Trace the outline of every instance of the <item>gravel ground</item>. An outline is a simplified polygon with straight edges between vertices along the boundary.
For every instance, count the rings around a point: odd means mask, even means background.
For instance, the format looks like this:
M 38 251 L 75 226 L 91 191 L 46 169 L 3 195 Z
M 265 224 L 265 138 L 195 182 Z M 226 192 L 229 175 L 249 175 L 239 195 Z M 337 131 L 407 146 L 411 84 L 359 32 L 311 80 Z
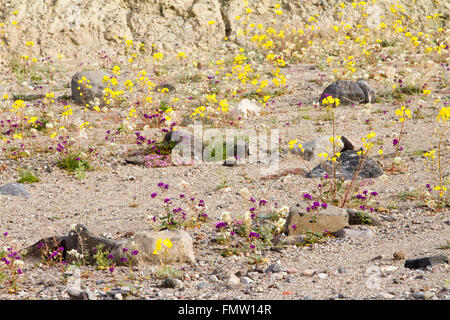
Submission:
M 0 194 L 0 231 L 9 233 L 8 237 L 0 238 L 0 245 L 24 248 L 45 237 L 67 234 L 72 224 L 81 223 L 94 233 L 100 235 L 107 233 L 118 239 L 128 232 L 152 231 L 149 216 L 159 215 L 163 209 L 160 198 L 151 199 L 150 194 L 158 191 L 157 185 L 160 181 L 171 185 L 166 195 L 176 197 L 181 193 L 187 193 L 205 201 L 209 221 L 199 229 L 187 229 L 194 240 L 195 265 L 174 265 L 173 270 L 181 270 L 180 278 L 182 283 L 180 288 L 164 288 L 162 279 L 157 277 L 159 266 L 143 266 L 133 272 L 134 279 L 130 279 L 128 267 L 118 267 L 113 275 L 106 271 L 87 266 L 82 268 L 81 284 L 96 294 L 97 299 L 243 299 L 450 299 L 448 283 L 450 276 L 448 263 L 421 270 L 404 268 L 405 259 L 394 260 L 393 253 L 402 250 L 408 259 L 444 254 L 448 256 L 448 251 L 440 248 L 450 240 L 449 209 L 432 210 L 421 195 L 425 185 L 431 181 L 423 163 L 424 158 L 414 153 L 436 145 L 437 139 L 430 134 L 435 122 L 436 109 L 424 107 L 421 112 L 425 115 L 406 122 L 405 129 L 403 159 L 403 171 L 395 174 L 387 174 L 373 181 L 363 181 L 367 188 L 377 191 L 380 210 L 373 215 L 383 222 L 383 226 L 355 226 L 372 230 L 375 235 L 370 239 L 343 239 L 331 238 L 324 242 L 305 247 L 287 245 L 280 249 L 261 252 L 265 260 L 258 265 L 250 264 L 245 255 L 222 258 L 219 252 L 224 248 L 212 241 L 216 236 L 214 226 L 223 211 L 228 211 L 238 217 L 248 209 L 238 192 L 245 187 L 256 198 L 283 205 L 290 205 L 298 201 L 303 192 L 311 192 L 314 187 L 312 181 L 299 174 L 286 174 L 278 178 L 260 179 L 267 176 L 260 163 L 228 168 L 217 164 L 160 168 L 147 168 L 126 163 L 120 153 L 94 162 L 97 169 L 80 180 L 58 169 L 50 155 L 42 154 L 19 163 L 13 160 L 1 159 L 0 185 L 16 181 L 18 167 L 33 168 L 38 172 L 41 182 L 25 186 L 32 197 L 28 199 Z M 328 134 L 331 128 L 330 122 L 318 119 L 323 113 L 312 107 L 305 111 L 298 107 L 298 103 L 311 106 L 318 97 L 322 87 L 315 82 L 318 72 L 307 65 L 297 65 L 286 69 L 292 84 L 290 93 L 277 99 L 269 110 L 259 117 L 246 120 L 247 127 L 264 123 L 279 130 L 282 145 L 296 138 L 303 142 Z M 336 111 L 338 133 L 354 141 L 373 130 L 384 144 L 385 158 L 374 157 L 387 167 L 392 159 L 392 139 L 399 130 L 395 122 L 394 106 L 384 102 L 370 105 L 341 107 Z M 0 299 L 70 299 L 66 289 L 65 271 L 60 267 L 26 262 L 20 280 L 20 288 L 18 294 L 8 294 L 7 286 L 0 284 Z M 295 155 L 281 155 L 279 172 L 290 169 L 300 168 L 307 170 L 305 163 Z M 219 277 L 221 268 L 237 274 L 242 283 L 232 285 L 229 275 Z M 264 272 L 271 264 L 280 264 L 278 272 Z M 187 191 L 180 186 L 182 179 L 189 184 Z M 436 94 L 445 94 L 445 88 L 440 91 L 436 89 Z M 444 175 L 449 175 L 448 168 L 444 168 Z M 418 98 L 411 97 L 415 106 Z M 302 72 L 302 80 L 296 75 Z M 377 90 L 383 89 L 372 83 Z M 444 145 L 448 148 L 448 137 Z

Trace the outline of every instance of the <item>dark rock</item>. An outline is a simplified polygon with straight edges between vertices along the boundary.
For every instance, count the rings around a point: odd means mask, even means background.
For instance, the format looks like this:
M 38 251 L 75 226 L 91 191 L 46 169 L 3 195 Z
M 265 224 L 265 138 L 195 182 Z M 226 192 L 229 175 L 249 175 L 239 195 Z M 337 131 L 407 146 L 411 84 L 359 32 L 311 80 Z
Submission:
M 338 268 L 338 273 L 343 274 L 343 273 L 347 273 L 346 269 L 344 267 L 340 266 Z
M 201 290 L 207 287 L 208 285 L 208 283 L 206 282 L 202 282 L 198 284 L 197 287 L 198 290 Z
M 21 250 L 21 252 L 24 252 L 24 259 L 33 259 L 41 261 L 42 255 L 48 255 L 49 252 L 57 251 L 61 247 L 66 248 L 66 240 L 67 236 L 62 236 L 58 237 L 54 237 L 50 237 L 42 239 L 38 241 L 34 244 L 26 248 Z M 66 259 L 66 249 L 63 252 L 63 258 Z
M 405 265 L 403 265 L 407 268 L 414 269 L 425 268 L 428 266 L 434 266 L 438 264 L 447 263 L 448 263 L 448 259 L 446 256 L 442 255 L 435 255 L 437 256 L 433 256 L 415 259 L 410 259 L 405 261 Z
M 353 177 L 358 167 L 361 157 L 357 153 L 357 151 L 349 150 L 341 153 L 340 157 L 337 161 L 337 177 L 346 180 L 351 180 Z M 383 171 L 377 163 L 369 157 L 365 160 L 363 168 L 360 171 L 358 176 L 363 179 L 367 179 L 376 178 L 382 175 Z M 331 162 L 327 161 L 326 163 L 322 163 L 318 165 L 310 172 L 306 174 L 306 178 L 316 178 L 325 176 L 326 174 L 330 175 L 332 171 L 333 166 Z
M 16 183 L 8 183 L 8 184 L 1 186 L 0 187 L 0 194 L 3 195 L 8 195 L 19 196 L 27 199 L 31 196 L 30 195 L 26 189 L 22 184 Z
M 248 276 L 248 270 L 240 270 L 236 272 L 235 275 L 240 278 Z
M 371 230 L 357 230 L 345 228 L 332 233 L 332 234 L 338 238 L 344 238 L 348 239 L 359 238 L 368 240 L 373 238 L 374 234 Z
M 341 105 L 347 105 L 363 103 L 370 103 L 374 100 L 376 93 L 365 80 L 361 79 L 356 82 L 339 80 L 333 83 L 326 88 L 323 92 L 320 98 L 320 103 L 322 104 L 323 99 L 328 96 L 332 96 L 334 98 L 339 98 Z

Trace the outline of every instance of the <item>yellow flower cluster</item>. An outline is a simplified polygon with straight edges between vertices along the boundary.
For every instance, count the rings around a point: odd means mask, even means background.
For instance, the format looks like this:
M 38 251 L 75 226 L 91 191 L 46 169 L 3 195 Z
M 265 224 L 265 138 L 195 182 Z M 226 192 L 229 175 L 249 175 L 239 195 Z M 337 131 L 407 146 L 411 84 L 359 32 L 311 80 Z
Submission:
M 173 247 L 173 245 L 169 238 L 164 240 L 160 238 L 157 241 L 155 249 L 153 252 L 154 256 L 155 255 L 159 254 L 162 250 L 162 246 L 163 244 L 166 248 L 165 249 L 166 253 L 168 250 L 169 249 Z
M 401 108 L 396 110 L 395 113 L 399 118 L 400 123 L 406 120 L 404 119 L 411 118 L 411 112 L 408 108 L 407 110 L 406 107 L 402 106 Z

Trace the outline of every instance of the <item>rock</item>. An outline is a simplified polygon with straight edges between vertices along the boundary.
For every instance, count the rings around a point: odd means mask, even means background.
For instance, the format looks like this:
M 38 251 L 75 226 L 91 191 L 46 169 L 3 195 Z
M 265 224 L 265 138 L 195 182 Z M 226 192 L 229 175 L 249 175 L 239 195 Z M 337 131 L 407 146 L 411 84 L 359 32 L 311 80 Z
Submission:
M 288 235 L 297 235 L 305 233 L 306 230 L 310 230 L 313 232 L 318 232 L 322 233 L 325 229 L 330 232 L 336 231 L 348 226 L 348 215 L 345 209 L 330 205 L 328 205 L 326 209 L 321 208 L 317 213 L 313 210 L 307 211 L 308 204 L 304 203 L 298 203 L 290 207 L 289 213 L 284 228 L 284 233 Z M 313 211 L 316 218 L 314 223 L 313 222 Z M 293 224 L 297 227 L 295 229 L 291 228 Z
M 210 282 L 215 283 L 219 282 L 219 280 L 217 276 L 216 275 L 212 275 L 208 277 L 208 279 Z
M 338 268 L 338 273 L 343 274 L 343 273 L 347 273 L 346 269 L 344 267 L 340 266 Z
M 166 278 L 165 278 L 162 283 L 162 286 L 168 288 L 180 288 L 184 285 L 183 284 L 181 280 L 170 277 Z
M 123 296 L 129 295 L 131 292 L 130 288 L 126 286 L 122 287 L 119 287 L 113 288 L 107 292 L 111 296 L 116 296 L 114 295 L 119 294 Z
M 193 251 L 193 239 L 188 233 L 183 230 L 177 230 L 175 231 L 145 232 L 136 233 L 134 237 L 127 240 L 118 241 L 111 253 L 115 258 L 117 264 L 120 264 L 120 259 L 126 255 L 129 259 L 129 255 L 123 253 L 123 249 L 127 248 L 129 252 L 138 251 L 138 254 L 134 256 L 134 259 L 137 264 L 160 264 L 160 255 L 162 255 L 164 263 L 168 264 L 175 263 L 187 263 L 191 264 L 195 263 L 195 257 Z M 173 246 L 168 250 L 168 254 L 164 256 L 162 252 L 155 254 L 154 253 L 158 239 L 164 240 L 169 239 Z M 162 243 L 161 245 L 163 249 L 161 251 L 165 251 L 165 247 Z
M 270 273 L 268 272 L 276 273 L 284 271 L 284 269 L 278 264 L 271 264 L 265 271 L 265 273 Z
M 114 299 L 117 300 L 123 300 L 123 296 L 119 293 L 118 293 L 114 295 Z
M 399 268 L 396 266 L 381 266 L 380 269 L 381 272 L 385 274 L 388 274 L 393 272 L 397 270 Z
M 325 273 L 320 273 L 317 275 L 319 279 L 325 279 L 328 275 Z
M 361 157 L 357 153 L 357 151 L 349 150 L 341 153 L 341 155 L 337 161 L 337 168 L 336 172 L 338 178 L 342 178 L 345 180 L 349 180 L 353 179 L 353 177 L 359 165 Z M 360 170 L 358 177 L 364 179 L 371 179 L 376 178 L 384 174 L 381 168 L 372 158 L 368 157 L 365 161 L 362 170 Z M 327 174 L 330 175 L 332 171 L 333 166 L 331 161 L 327 161 L 318 165 L 310 172 L 305 175 L 309 178 L 314 178 L 323 177 Z
M 81 273 L 80 268 L 74 268 L 70 272 L 66 272 L 67 278 L 66 290 L 72 301 L 73 300 L 96 300 L 95 294 L 89 289 L 83 290 L 81 288 Z
M 219 280 L 224 281 L 226 281 L 232 274 L 229 270 L 222 267 L 217 267 L 212 273 L 212 275 L 216 276 Z
M 381 221 L 369 214 L 365 213 L 364 212 L 352 209 L 347 209 L 347 212 L 349 216 L 349 225 L 356 225 L 367 224 L 375 226 L 381 226 L 383 225 Z
M 395 296 L 391 294 L 382 292 L 376 297 L 379 299 L 387 299 L 385 300 L 393 299 Z
M 286 149 L 286 151 L 290 151 L 292 153 L 300 155 L 306 160 L 309 161 L 321 159 L 318 154 L 325 152 L 332 155 L 333 149 L 333 145 L 330 139 L 333 136 L 323 136 L 308 142 L 302 144 L 304 152 L 298 147 L 298 144 L 294 144 L 292 149 Z M 336 141 L 335 150 L 337 152 L 341 152 L 349 150 L 355 150 L 354 146 L 350 140 L 343 136 Z
M 315 270 L 309 269 L 305 269 L 302 273 L 303 276 L 307 276 L 311 277 L 315 274 L 316 274 Z
M 0 195 L 9 195 L 18 196 L 22 197 L 26 199 L 30 198 L 30 195 L 26 189 L 22 184 L 16 183 L 8 183 L 8 184 L 1 186 L 0 187 Z
M 328 96 L 332 96 L 334 98 L 339 98 L 341 105 L 347 105 L 365 103 L 370 103 L 374 100 L 376 93 L 365 80 L 361 79 L 356 82 L 339 80 L 333 83 L 326 88 L 323 92 L 320 98 L 320 104 L 323 104 L 323 99 Z
M 29 259 L 34 260 L 41 261 L 42 255 L 48 252 L 52 252 L 56 250 L 61 247 L 66 248 L 66 242 L 67 236 L 58 237 L 50 237 L 42 239 L 38 241 L 32 245 L 21 250 L 24 259 Z M 66 250 L 64 250 L 63 254 L 64 259 L 66 259 Z
M 104 81 L 104 77 L 112 77 L 107 72 L 100 70 L 95 71 L 85 71 L 77 72 L 72 78 L 71 82 L 72 98 L 76 103 L 81 105 L 92 104 L 95 98 L 99 99 L 99 103 L 104 103 L 103 96 L 104 98 L 104 90 L 108 85 L 109 82 Z M 84 76 L 86 80 L 82 80 Z M 80 84 L 79 81 L 84 81 Z
M 117 245 L 118 241 L 107 239 L 103 237 L 96 236 L 92 233 L 82 224 L 78 224 L 71 229 L 65 239 L 65 253 L 74 250 L 83 255 L 86 263 L 90 264 L 94 263 L 95 259 L 93 257 L 96 249 L 103 245 L 103 250 L 111 252 Z M 76 258 L 70 254 L 65 257 L 67 263 L 77 262 Z
M 430 300 L 434 298 L 435 296 L 436 298 L 436 296 L 435 292 L 429 291 L 425 291 L 424 293 L 424 297 L 422 297 L 426 300 Z
M 413 298 L 417 299 L 418 300 L 423 300 L 425 297 L 424 292 L 420 291 L 421 292 L 417 292 L 412 294 Z
M 204 289 L 205 288 L 209 285 L 208 284 L 207 282 L 201 282 L 197 285 L 197 289 L 200 290 Z
M 248 276 L 248 270 L 240 270 L 235 273 L 236 276 L 241 278 L 247 276 Z
M 446 256 L 442 255 L 435 255 L 437 256 L 433 256 L 415 259 L 410 259 L 405 261 L 405 265 L 403 265 L 407 268 L 414 269 L 425 268 L 428 266 L 433 266 L 444 263 L 448 263 L 448 259 Z
M 145 156 L 141 155 L 132 155 L 125 158 L 126 163 L 132 164 L 135 165 L 144 165 L 146 163 Z
M 246 118 L 260 115 L 261 109 L 255 102 L 248 99 L 242 99 L 234 109 L 234 112 L 238 115 L 244 117 L 242 118 Z
M 370 230 L 357 230 L 346 228 L 344 228 L 333 233 L 333 235 L 337 237 L 338 238 L 348 238 L 352 239 L 353 238 L 372 239 L 374 235 L 374 233 Z
M 155 86 L 154 92 L 161 92 L 165 91 L 167 92 L 171 92 L 175 90 L 175 87 L 173 85 L 169 84 L 162 84 Z
M 406 253 L 404 251 L 400 250 L 395 252 L 394 252 L 393 256 L 395 260 L 401 260 L 405 259 L 406 255 Z

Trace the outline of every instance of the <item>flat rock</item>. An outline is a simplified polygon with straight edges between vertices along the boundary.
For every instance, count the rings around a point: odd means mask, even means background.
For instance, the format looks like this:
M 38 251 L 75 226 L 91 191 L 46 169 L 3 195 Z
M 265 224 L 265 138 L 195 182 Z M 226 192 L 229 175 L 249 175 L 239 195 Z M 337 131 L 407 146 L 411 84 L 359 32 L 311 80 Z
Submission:
M 30 195 L 26 189 L 22 184 L 18 183 L 8 183 L 8 184 L 1 186 L 0 187 L 0 194 L 3 195 L 10 195 L 22 197 L 27 199 L 31 196 Z
M 333 136 L 324 136 L 320 137 L 308 142 L 302 143 L 303 151 L 298 147 L 298 144 L 293 145 L 293 149 L 285 149 L 294 154 L 300 155 L 307 161 L 311 161 L 321 159 L 317 155 L 325 152 L 332 155 L 333 149 L 333 145 L 330 139 Z M 336 140 L 335 149 L 336 152 L 341 152 L 349 150 L 355 150 L 355 146 L 350 140 L 343 136 L 341 138 Z
M 361 157 L 356 153 L 358 152 L 353 150 L 349 150 L 341 153 L 340 157 L 337 161 L 337 177 L 346 180 L 351 180 L 354 176 L 359 164 Z M 365 161 L 362 170 L 360 170 L 358 177 L 364 179 L 371 179 L 376 178 L 380 176 L 384 173 L 380 166 L 371 158 L 369 156 Z M 306 177 L 311 178 L 316 178 L 323 177 L 327 174 L 330 175 L 333 171 L 333 166 L 331 162 L 327 161 L 318 165 L 310 172 L 306 174 Z
M 398 260 L 402 260 L 405 259 L 406 255 L 406 253 L 402 250 L 400 250 L 393 253 L 393 255 L 394 259 Z
M 373 231 L 369 230 L 357 230 L 346 228 L 345 228 L 332 233 L 338 238 L 346 238 L 350 239 L 355 238 L 368 239 L 372 239 L 374 235 Z
M 439 264 L 448 263 L 448 258 L 444 255 L 436 255 L 434 256 L 426 257 L 415 259 L 410 259 L 405 261 L 405 265 L 403 265 L 407 268 L 414 269 L 426 268 L 428 266 L 434 266 Z
M 326 209 L 321 209 L 317 212 L 313 211 L 308 212 L 307 210 L 308 204 L 301 202 L 303 203 L 298 203 L 290 207 L 289 215 L 288 215 L 284 229 L 284 233 L 288 235 L 296 235 L 303 234 L 309 230 L 322 233 L 325 230 L 332 232 L 339 230 L 349 225 L 348 214 L 345 209 L 330 205 L 328 205 Z M 297 227 L 295 229 L 291 228 L 293 224 Z M 315 215 L 315 222 L 312 221 Z
M 365 103 L 370 103 L 374 100 L 376 93 L 365 80 L 361 79 L 356 82 L 341 80 L 336 81 L 327 87 L 325 89 L 321 95 L 319 100 L 320 104 L 323 104 L 323 99 L 328 96 L 332 96 L 334 98 L 339 98 L 341 105 L 347 105 Z
M 183 285 L 182 281 L 178 279 L 169 277 L 167 278 L 165 278 L 162 283 L 162 286 L 168 288 L 181 288 Z

